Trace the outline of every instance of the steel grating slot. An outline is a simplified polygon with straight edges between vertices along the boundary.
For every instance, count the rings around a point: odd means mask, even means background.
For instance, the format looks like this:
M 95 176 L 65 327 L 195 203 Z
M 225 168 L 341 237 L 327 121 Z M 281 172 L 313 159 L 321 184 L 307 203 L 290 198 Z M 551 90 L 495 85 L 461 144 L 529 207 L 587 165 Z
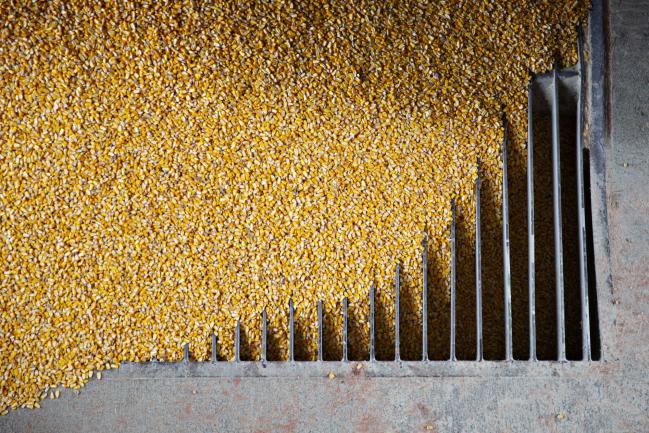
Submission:
M 294 351 L 295 335 L 294 312 L 294 306 L 293 301 L 294 300 L 290 299 L 289 304 L 289 350 L 288 359 L 291 363 L 295 361 Z
M 478 158 L 476 170 L 476 186 L 475 193 L 476 197 L 475 222 L 475 261 L 476 283 L 476 360 L 481 362 L 484 358 L 483 341 L 483 321 L 482 282 L 482 263 L 481 240 L 481 213 L 480 202 L 481 198 L 480 169 L 480 160 Z
M 262 339 L 261 360 L 264 365 L 267 361 L 267 315 L 265 307 L 262 313 Z
M 397 263 L 395 273 L 395 316 L 394 320 L 395 338 L 395 361 L 401 361 L 400 352 L 400 267 Z
M 422 361 L 428 361 L 428 311 L 428 263 L 427 265 L 428 260 L 427 256 L 428 240 L 427 234 L 425 234 L 423 242 L 422 253 Z
M 239 362 L 241 361 L 240 352 L 240 323 L 241 322 L 237 321 L 235 329 L 234 344 L 235 359 L 234 360 L 235 362 Z
M 578 44 L 579 61 L 575 72 L 554 70 L 544 76 L 532 77 L 528 86 L 528 123 L 525 189 L 527 195 L 526 206 L 527 236 L 527 319 L 528 357 L 517 361 L 537 362 L 539 358 L 538 341 L 537 263 L 535 258 L 538 253 L 535 226 L 535 153 L 534 124 L 536 99 L 533 82 L 539 78 L 550 78 L 549 92 L 551 128 L 551 181 L 554 264 L 554 282 L 556 305 L 556 361 L 563 362 L 568 360 L 566 348 L 566 329 L 570 324 L 566 320 L 563 223 L 562 216 L 561 165 L 560 76 L 577 76 L 576 103 L 576 139 L 575 150 L 576 202 L 578 253 L 578 279 L 581 338 L 580 346 L 581 360 L 588 361 L 600 358 L 594 354 L 590 328 L 598 329 L 590 314 L 588 263 L 589 249 L 587 226 L 588 192 L 585 185 L 583 130 L 583 103 L 584 73 L 583 35 L 580 28 Z M 422 239 L 421 356 L 418 361 L 403 361 L 401 357 L 401 265 L 397 263 L 394 270 L 394 361 L 380 361 L 413 364 L 458 362 L 457 340 L 464 337 L 458 334 L 457 301 L 457 204 L 453 199 L 450 204 L 451 216 L 449 231 L 450 257 L 449 294 L 449 351 L 447 360 L 431 361 L 429 342 L 429 273 L 428 234 Z M 503 115 L 503 138 L 501 150 L 502 174 L 502 242 L 504 353 L 502 361 L 515 362 L 515 340 L 513 335 L 511 254 L 510 247 L 510 213 L 508 175 L 508 126 Z M 481 162 L 479 158 L 476 162 L 475 201 L 475 352 L 474 361 L 485 361 L 484 335 L 486 324 L 483 314 L 484 305 L 481 221 Z M 376 284 L 371 283 L 368 291 L 369 315 L 369 341 L 366 359 L 373 365 L 378 364 L 376 357 Z M 288 363 L 295 365 L 311 364 L 311 362 L 295 362 L 295 306 L 292 298 L 288 304 Z M 349 330 L 349 300 L 346 296 L 342 302 L 342 363 L 350 363 Z M 324 339 L 325 328 L 323 300 L 319 300 L 317 306 L 317 362 L 337 362 L 325 360 Z M 261 315 L 261 340 L 260 365 L 264 368 L 271 364 L 268 358 L 268 317 L 265 307 Z M 246 365 L 251 362 L 241 360 L 241 323 L 237 320 L 234 332 L 234 362 Z M 212 334 L 210 364 L 221 365 L 218 359 L 218 335 Z M 189 343 L 182 345 L 183 355 L 182 364 L 191 364 Z
M 212 337 L 211 352 L 211 361 L 212 363 L 216 363 L 218 359 L 218 345 L 217 347 L 218 342 L 217 335 L 213 333 Z M 262 356 L 262 361 L 264 361 L 264 359 Z M 262 347 L 264 347 L 263 344 Z
M 456 352 L 456 286 L 457 282 L 456 269 L 456 208 L 455 201 L 451 201 L 451 212 L 450 243 L 451 258 L 450 277 L 450 361 L 457 361 Z
M 342 334 L 343 332 L 342 339 L 342 362 L 349 362 L 348 355 L 348 299 L 344 297 L 343 302 L 343 325 Z
M 371 362 L 376 361 L 375 352 L 375 288 L 374 283 L 371 283 L 370 288 L 370 325 L 369 348 L 369 358 Z
M 323 317 L 323 304 L 322 300 L 318 300 L 318 351 L 317 360 L 322 362 L 324 358 L 323 353 L 323 334 L 324 330 Z

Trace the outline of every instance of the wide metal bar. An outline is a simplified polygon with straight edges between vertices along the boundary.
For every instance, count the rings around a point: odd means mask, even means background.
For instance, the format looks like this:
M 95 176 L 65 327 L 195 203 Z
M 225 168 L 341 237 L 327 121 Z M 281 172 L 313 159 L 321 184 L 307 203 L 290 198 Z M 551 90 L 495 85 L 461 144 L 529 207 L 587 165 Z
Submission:
M 323 301 L 319 300 L 317 305 L 318 310 L 317 315 L 318 313 L 318 348 L 317 361 L 323 361 L 323 329 L 324 325 L 323 320 Z
M 265 307 L 262 312 L 262 340 L 261 355 L 261 359 L 262 363 L 266 363 L 267 361 L 267 313 Z
M 478 157 L 477 165 L 476 186 L 475 192 L 476 196 L 475 221 L 475 267 L 476 289 L 476 361 L 483 361 L 483 313 L 482 290 L 481 241 L 481 189 L 480 166 L 480 160 Z
M 592 360 L 591 349 L 588 286 L 587 259 L 587 248 L 585 216 L 585 202 L 584 179 L 583 159 L 582 100 L 582 94 L 584 83 L 583 50 L 583 30 L 579 26 L 578 33 L 579 79 L 577 104 L 576 135 L 576 166 L 577 188 L 578 224 L 579 267 L 580 283 L 581 316 L 582 338 L 582 359 L 588 361 Z
M 294 355 L 294 306 L 293 301 L 291 298 L 289 301 L 289 349 L 288 360 L 292 362 L 295 360 Z
M 553 73 L 553 91 L 551 112 L 552 126 L 552 168 L 553 202 L 554 235 L 555 257 L 555 273 L 557 322 L 557 353 L 559 361 L 566 361 L 565 344 L 565 321 L 564 298 L 563 252 L 562 231 L 561 199 L 560 158 L 559 105 L 559 95 L 557 69 L 556 64 Z
M 218 360 L 218 338 L 216 334 L 212 334 L 211 349 L 211 362 L 215 364 Z
M 240 354 L 240 321 L 237 321 L 235 329 L 235 339 L 234 343 L 235 355 L 235 362 L 239 362 L 241 361 Z
M 531 78 L 528 87 L 528 111 L 527 120 L 528 124 L 527 139 L 527 213 L 528 235 L 528 304 L 529 312 L 528 316 L 529 320 L 529 357 L 531 361 L 537 361 L 536 346 L 536 323 L 535 280 L 535 238 L 534 215 L 534 160 L 533 156 L 534 150 L 533 127 L 533 78 Z
M 400 266 L 397 262 L 395 274 L 395 360 L 400 362 Z
M 185 343 L 183 346 L 183 362 L 188 363 L 190 360 L 189 347 L 189 343 Z
M 375 289 L 374 282 L 372 282 L 370 288 L 370 325 L 369 348 L 369 358 L 372 363 L 376 360 L 375 355 Z
M 322 362 L 304 361 L 287 362 L 279 361 L 270 361 L 264 366 L 260 361 L 222 362 L 215 364 L 204 362 L 192 362 L 189 369 L 185 364 L 174 362 L 143 363 L 139 362 L 122 362 L 119 369 L 111 370 L 110 378 L 133 378 L 140 380 L 147 378 L 159 379 L 173 377 L 217 378 L 236 377 L 283 377 L 301 380 L 305 378 L 317 378 L 321 380 L 331 373 L 338 379 L 345 382 L 341 389 L 348 385 L 348 381 L 373 381 L 378 378 L 412 377 L 413 381 L 408 386 L 420 386 L 424 381 L 432 380 L 436 383 L 472 378 L 477 379 L 481 383 L 495 381 L 514 383 L 522 379 L 549 380 L 565 380 L 570 381 L 583 379 L 585 375 L 610 373 L 610 366 L 597 363 L 572 362 L 568 364 L 553 362 L 540 362 L 532 363 L 527 360 L 508 362 L 486 360 L 480 363 L 473 360 L 422 362 L 418 359 L 411 361 L 403 360 L 397 363 L 392 360 L 371 362 L 345 363 L 339 360 Z
M 422 360 L 427 362 L 428 358 L 428 307 L 427 309 L 428 303 L 427 299 L 428 295 L 427 260 L 427 234 L 425 234 L 423 242 L 422 261 L 422 337 Z
M 512 316 L 511 297 L 511 273 L 510 250 L 509 221 L 508 190 L 507 161 L 507 157 L 508 125 L 505 117 L 503 115 L 503 124 L 504 126 L 502 152 L 502 219 L 503 241 L 503 267 L 504 307 L 505 329 L 505 358 L 508 362 L 513 360 Z
M 451 206 L 452 214 L 450 232 L 451 255 L 450 286 L 450 361 L 457 361 L 456 354 L 456 205 L 455 200 L 451 200 Z
M 347 363 L 348 359 L 348 299 L 344 297 L 343 302 L 343 328 L 342 333 L 343 331 L 342 340 L 342 361 Z

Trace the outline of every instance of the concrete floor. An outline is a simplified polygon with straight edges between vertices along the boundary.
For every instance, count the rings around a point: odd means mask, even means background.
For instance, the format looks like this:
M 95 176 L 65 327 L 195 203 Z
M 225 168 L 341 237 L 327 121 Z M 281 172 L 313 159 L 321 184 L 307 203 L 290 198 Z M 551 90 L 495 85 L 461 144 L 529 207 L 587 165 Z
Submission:
M 649 0 L 609 0 L 605 29 L 609 46 L 604 87 L 595 82 L 593 102 L 605 104 L 600 126 L 591 126 L 591 154 L 601 153 L 603 164 L 593 167 L 593 183 L 604 182 L 605 194 L 593 197 L 594 219 L 604 223 L 595 235 L 599 308 L 603 361 L 598 363 L 539 364 L 535 367 L 484 363 L 478 366 L 461 363 L 424 378 L 406 368 L 403 377 L 372 377 L 370 368 L 356 370 L 355 364 L 336 366 L 336 378 L 328 379 L 324 366 L 321 376 L 310 374 L 279 377 L 269 374 L 228 377 L 216 374 L 195 374 L 191 377 L 144 374 L 139 368 L 126 368 L 106 373 L 101 381 L 93 380 L 78 395 L 66 389 L 59 400 L 45 402 L 40 410 L 18 410 L 0 419 L 0 432 L 143 432 L 147 431 L 200 432 L 324 432 L 343 431 L 366 432 L 521 432 L 649 432 L 649 61 Z

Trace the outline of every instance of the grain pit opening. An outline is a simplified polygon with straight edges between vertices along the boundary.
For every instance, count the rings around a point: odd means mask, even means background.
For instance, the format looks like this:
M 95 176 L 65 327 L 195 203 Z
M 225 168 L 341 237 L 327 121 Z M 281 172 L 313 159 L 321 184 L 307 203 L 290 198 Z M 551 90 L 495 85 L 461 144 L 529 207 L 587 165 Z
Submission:
M 1 87 L 2 131 L 0 168 L 3 325 L 9 338 L 3 340 L 0 374 L 13 378 L 3 383 L 1 407 L 36 404 L 41 384 L 81 387 L 94 372 L 129 362 L 211 360 L 309 361 L 347 358 L 408 361 L 447 360 L 518 360 L 528 358 L 529 315 L 526 308 L 525 83 L 530 70 L 549 71 L 557 58 L 566 65 L 576 62 L 576 28 L 586 17 L 587 2 L 455 2 L 297 2 L 186 3 L 171 11 L 157 4 L 146 10 L 126 1 L 127 12 L 114 3 L 14 3 L 5 5 L 0 51 L 7 85 Z M 565 360 L 552 346 L 557 326 L 552 265 L 553 240 L 544 228 L 555 215 L 539 218 L 538 263 L 538 357 Z M 569 172 L 560 171 L 564 234 L 565 310 L 566 360 L 577 357 L 579 308 L 575 308 L 573 226 L 574 196 Z M 475 278 L 475 183 L 480 159 L 482 274 Z M 559 100 L 560 141 L 579 124 Z M 508 209 L 503 213 L 501 146 L 507 141 Z M 422 302 L 422 240 L 426 234 L 427 298 Z M 570 166 L 571 144 L 561 143 L 561 168 Z M 547 121 L 539 120 L 538 150 L 543 150 Z M 481 280 L 483 310 L 475 307 L 475 286 Z M 502 239 L 505 225 L 510 236 L 507 267 Z M 477 311 L 483 311 L 482 339 L 477 338 Z M 539 205 L 547 198 L 547 183 L 539 183 Z M 547 162 L 538 166 L 539 180 L 547 176 Z M 561 72 L 558 85 L 576 76 Z M 453 262 L 450 223 L 455 227 Z M 452 262 L 457 285 L 449 284 Z M 504 134 L 502 111 L 510 128 Z

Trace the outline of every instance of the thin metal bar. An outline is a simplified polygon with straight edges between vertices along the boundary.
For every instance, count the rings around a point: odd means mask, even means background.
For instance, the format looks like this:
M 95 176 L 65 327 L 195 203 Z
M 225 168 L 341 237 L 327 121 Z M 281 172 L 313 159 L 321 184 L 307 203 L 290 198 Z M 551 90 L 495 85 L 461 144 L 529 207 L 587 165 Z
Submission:
M 293 301 L 291 298 L 289 301 L 289 361 L 295 361 L 294 354 L 294 306 Z
M 594 165 L 592 188 L 590 192 L 592 200 L 591 216 L 595 225 L 607 225 L 606 205 L 608 198 L 605 187 L 604 170 L 606 139 L 608 121 L 606 115 L 611 113 L 607 104 L 610 100 L 606 91 L 610 88 L 607 81 L 610 64 L 607 57 L 610 41 L 607 37 L 608 11 L 609 2 L 601 0 L 592 0 L 588 25 L 588 52 L 589 58 L 584 71 L 585 75 L 584 80 L 589 83 L 587 93 L 588 127 L 587 131 L 588 143 L 587 163 Z M 602 336 L 599 324 L 600 310 L 596 287 L 591 288 L 588 293 L 592 296 L 589 300 L 592 305 L 591 340 L 592 358 L 604 360 L 613 356 L 613 347 L 602 346 Z M 608 270 L 608 265 L 604 265 L 604 269 L 597 270 L 594 276 L 600 275 L 602 278 L 600 282 L 601 290 L 613 290 L 613 283 Z M 606 248 L 607 243 L 601 247 Z M 592 282 L 595 287 L 597 282 Z M 586 177 L 587 183 L 590 178 Z M 595 239 L 590 239 L 594 243 Z M 588 172 L 584 175 L 589 176 Z
M 395 274 L 395 360 L 400 362 L 400 297 L 400 266 L 397 262 Z
M 211 362 L 215 364 L 218 360 L 218 338 L 216 334 L 212 334 L 211 349 Z
M 565 344 L 565 321 L 564 298 L 563 257 L 562 228 L 561 203 L 560 164 L 560 151 L 559 147 L 560 143 L 559 120 L 559 95 L 557 69 L 558 65 L 555 65 L 553 73 L 553 92 L 551 112 L 552 124 L 552 166 L 553 200 L 554 233 L 555 255 L 556 300 L 557 318 L 557 345 L 558 361 L 566 361 Z
M 531 78 L 528 87 L 528 113 L 527 120 L 528 124 L 527 139 L 527 212 L 528 234 L 528 295 L 529 317 L 529 356 L 531 361 L 537 361 L 536 346 L 536 331 L 535 274 L 535 238 L 534 215 L 534 162 L 533 155 L 534 151 L 533 128 L 533 78 Z
M 507 160 L 507 143 L 508 125 L 505 117 L 503 116 L 504 133 L 503 137 L 502 154 L 502 177 L 502 215 L 503 221 L 502 225 L 503 235 L 503 266 L 504 288 L 505 343 L 505 358 L 508 362 L 513 360 L 512 323 L 511 290 L 511 274 L 510 251 L 509 222 L 508 191 Z
M 348 359 L 348 299 L 344 297 L 343 302 L 343 330 L 342 353 L 342 361 L 347 363 Z
M 481 362 L 484 358 L 483 343 L 483 313 L 482 290 L 481 241 L 481 190 L 480 167 L 480 160 L 478 157 L 477 164 L 476 189 L 476 204 L 475 231 L 476 235 L 475 246 L 476 298 L 476 360 Z
M 185 363 L 189 363 L 190 359 L 189 348 L 189 343 L 185 343 L 183 346 L 183 362 Z
M 427 299 L 428 295 L 427 260 L 427 234 L 425 234 L 423 242 L 422 261 L 422 337 L 422 361 L 428 361 L 428 316 Z
M 456 205 L 455 200 L 451 200 L 451 205 L 452 215 L 450 233 L 451 254 L 450 285 L 450 361 L 457 361 L 456 354 Z
M 577 140 L 576 151 L 577 193 L 578 219 L 579 231 L 578 235 L 581 311 L 582 343 L 582 359 L 588 361 L 592 360 L 591 349 L 590 324 L 589 311 L 588 286 L 587 261 L 587 252 L 585 220 L 584 179 L 583 159 L 582 102 L 582 92 L 584 80 L 583 65 L 583 32 L 581 26 L 578 29 L 578 49 L 579 79 L 577 109 L 577 127 L 576 136 Z
M 261 360 L 264 365 L 267 361 L 267 313 L 265 307 L 262 312 L 262 337 Z
M 373 362 L 376 360 L 375 355 L 375 289 L 374 282 L 372 282 L 370 288 L 370 322 L 369 355 L 370 361 Z
M 317 305 L 318 310 L 317 315 L 318 313 L 318 348 L 317 361 L 323 361 L 323 329 L 324 325 L 323 320 L 323 301 L 319 300 Z
M 241 322 L 237 321 L 235 329 L 235 344 L 234 349 L 235 347 L 235 362 L 240 362 L 240 323 Z

